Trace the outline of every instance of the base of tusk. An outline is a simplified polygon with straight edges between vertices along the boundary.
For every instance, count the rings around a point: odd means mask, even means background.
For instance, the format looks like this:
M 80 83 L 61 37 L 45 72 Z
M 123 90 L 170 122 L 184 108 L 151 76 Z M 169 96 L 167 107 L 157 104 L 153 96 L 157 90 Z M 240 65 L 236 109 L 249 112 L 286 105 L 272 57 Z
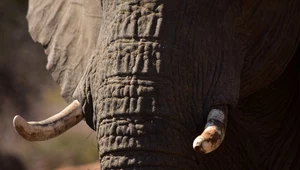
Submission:
M 50 139 L 59 135 L 63 133 L 78 123 L 82 120 L 84 116 L 83 115 L 80 103 L 76 100 L 75 100 L 61 112 L 45 120 L 37 122 L 28 122 L 20 116 L 18 115 L 14 117 L 13 121 L 13 125 L 17 133 L 23 137 L 25 139 L 29 141 L 42 141 Z
M 227 106 L 218 106 L 217 108 L 213 108 L 208 115 L 207 122 L 205 127 L 206 127 L 202 134 L 195 138 L 193 145 L 194 150 L 200 153 L 204 154 L 209 153 L 217 149 L 221 144 L 225 136 L 226 127 L 227 123 L 227 114 L 228 110 Z

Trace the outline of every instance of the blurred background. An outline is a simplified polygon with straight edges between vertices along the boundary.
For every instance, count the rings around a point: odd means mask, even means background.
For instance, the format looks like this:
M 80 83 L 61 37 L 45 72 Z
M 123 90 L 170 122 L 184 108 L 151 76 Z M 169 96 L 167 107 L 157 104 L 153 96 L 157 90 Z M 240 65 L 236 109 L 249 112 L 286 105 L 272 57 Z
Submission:
M 43 142 L 30 142 L 23 139 L 14 131 L 12 124 L 13 117 L 17 114 L 21 115 L 27 120 L 40 120 L 59 112 L 67 105 L 60 95 L 60 89 L 46 69 L 47 58 L 41 45 L 33 42 L 28 32 L 26 16 L 28 0 L 1 0 L 0 3 L 0 121 L 0 169 L 4 169 L 51 170 L 60 167 L 83 164 L 98 161 L 97 143 L 95 139 L 95 132 L 88 127 L 84 121 L 64 134 L 54 139 Z

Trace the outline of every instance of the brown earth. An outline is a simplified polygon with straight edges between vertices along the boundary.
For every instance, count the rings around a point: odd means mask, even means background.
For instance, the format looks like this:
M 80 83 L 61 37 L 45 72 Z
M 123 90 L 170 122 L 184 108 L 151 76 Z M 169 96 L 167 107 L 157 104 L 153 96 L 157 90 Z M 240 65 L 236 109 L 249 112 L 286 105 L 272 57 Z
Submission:
M 76 166 L 69 166 L 56 169 L 54 170 L 100 170 L 100 165 L 98 161 L 96 162 L 95 162 L 87 164 Z

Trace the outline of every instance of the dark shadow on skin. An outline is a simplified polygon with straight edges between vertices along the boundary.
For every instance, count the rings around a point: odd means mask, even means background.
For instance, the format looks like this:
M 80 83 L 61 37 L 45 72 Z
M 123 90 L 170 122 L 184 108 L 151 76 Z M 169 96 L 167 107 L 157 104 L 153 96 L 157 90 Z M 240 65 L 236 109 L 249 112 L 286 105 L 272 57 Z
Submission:
M 297 50 L 295 54 L 296 60 L 296 70 L 298 74 L 298 83 L 299 89 L 298 87 L 299 100 L 300 98 L 300 45 L 299 43 Z

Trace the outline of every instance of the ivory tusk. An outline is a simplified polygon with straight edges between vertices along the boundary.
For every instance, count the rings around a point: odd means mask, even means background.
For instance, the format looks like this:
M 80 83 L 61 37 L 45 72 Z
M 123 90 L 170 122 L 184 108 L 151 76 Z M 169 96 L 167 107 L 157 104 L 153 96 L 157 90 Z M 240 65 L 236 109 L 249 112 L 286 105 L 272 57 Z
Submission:
M 227 124 L 228 108 L 227 106 L 217 106 L 213 108 L 212 108 L 208 115 L 206 123 L 205 129 L 202 134 L 195 138 L 193 145 L 194 150 L 195 150 L 203 154 L 209 153 L 213 151 L 218 148 L 221 144 L 225 136 L 226 128 Z
M 42 121 L 36 122 L 28 122 L 18 115 L 14 117 L 13 121 L 13 125 L 18 134 L 22 136 L 25 139 L 29 141 L 43 141 L 57 136 L 63 133 L 80 122 L 83 118 L 84 117 L 82 112 L 81 105 L 77 100 L 76 100 L 72 102 L 72 103 L 59 113 L 49 118 Z

